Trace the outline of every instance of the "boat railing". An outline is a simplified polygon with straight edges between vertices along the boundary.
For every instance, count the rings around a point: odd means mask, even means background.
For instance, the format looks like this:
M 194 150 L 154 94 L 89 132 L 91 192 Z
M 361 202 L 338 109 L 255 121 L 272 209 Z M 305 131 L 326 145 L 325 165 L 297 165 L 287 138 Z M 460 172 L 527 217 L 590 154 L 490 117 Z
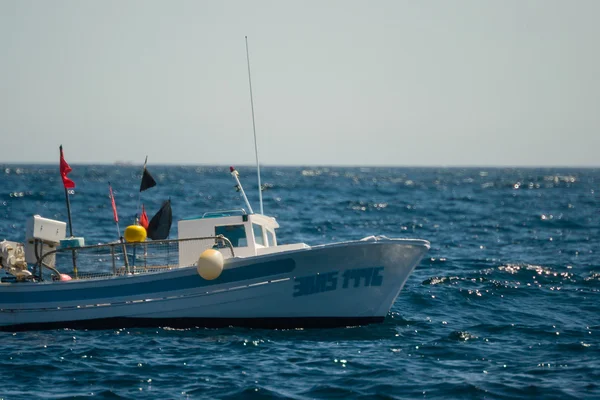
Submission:
M 196 261 L 202 252 L 210 248 L 219 249 L 225 258 L 235 257 L 233 246 L 225 236 L 220 236 L 179 239 L 158 240 L 143 242 L 118 242 L 78 247 L 62 248 L 45 253 L 39 259 L 34 268 L 33 276 L 40 280 L 44 280 L 43 271 L 48 269 L 52 274 L 52 279 L 56 280 L 65 279 L 63 275 L 68 268 L 67 279 L 94 279 L 131 274 L 152 273 L 180 267 L 190 266 L 195 264 L 184 265 L 180 264 L 180 256 L 182 252 L 196 255 Z

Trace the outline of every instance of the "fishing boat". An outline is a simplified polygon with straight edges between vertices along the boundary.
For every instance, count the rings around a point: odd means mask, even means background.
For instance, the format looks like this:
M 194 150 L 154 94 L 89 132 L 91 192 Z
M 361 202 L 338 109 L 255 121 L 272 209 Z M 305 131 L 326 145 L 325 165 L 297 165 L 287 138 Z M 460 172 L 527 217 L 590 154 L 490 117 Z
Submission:
M 6 275 L 0 284 L 0 329 L 10 331 L 63 328 L 98 329 L 133 327 L 212 327 L 235 326 L 270 328 L 297 328 L 353 326 L 383 321 L 409 276 L 429 248 L 426 240 L 394 239 L 372 236 L 359 240 L 340 243 L 312 246 L 303 243 L 281 244 L 277 241 L 278 222 L 274 218 L 240 209 L 205 213 L 178 221 L 178 239 L 147 241 L 139 228 L 132 228 L 127 241 L 81 247 L 79 238 L 66 238 L 66 223 L 34 216 L 28 222 L 25 243 L 0 242 L 1 263 Z

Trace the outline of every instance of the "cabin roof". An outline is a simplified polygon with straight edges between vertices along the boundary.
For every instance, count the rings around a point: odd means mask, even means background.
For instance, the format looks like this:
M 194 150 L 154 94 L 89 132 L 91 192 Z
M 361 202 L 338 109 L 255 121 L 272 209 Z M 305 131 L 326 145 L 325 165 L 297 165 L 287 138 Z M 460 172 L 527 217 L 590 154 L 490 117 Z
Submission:
M 279 228 L 279 225 L 275 219 L 275 218 L 259 214 L 247 214 L 243 208 L 238 210 L 225 210 L 221 211 L 207 212 L 199 216 L 190 217 L 181 219 L 180 221 L 190 221 L 194 220 L 200 222 L 199 220 L 203 220 L 207 221 L 202 223 L 203 226 L 209 225 L 214 226 L 219 226 L 242 222 L 242 223 L 249 222 L 261 225 L 273 229 Z
M 210 212 L 207 212 L 199 216 L 188 217 L 186 218 L 182 218 L 182 220 L 194 220 L 198 219 L 217 218 L 225 217 L 236 216 L 248 215 L 244 209 L 237 209 L 233 210 L 226 210 Z

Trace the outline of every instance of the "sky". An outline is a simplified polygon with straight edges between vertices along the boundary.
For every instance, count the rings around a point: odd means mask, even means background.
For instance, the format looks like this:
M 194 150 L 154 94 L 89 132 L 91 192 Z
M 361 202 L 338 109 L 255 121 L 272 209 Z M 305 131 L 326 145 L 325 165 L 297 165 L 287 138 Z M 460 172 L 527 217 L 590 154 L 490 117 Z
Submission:
M 62 1 L 0 0 L 0 137 L 3 142 L 0 163 L 52 163 L 58 160 L 58 146 L 62 144 L 69 163 L 142 162 L 147 154 L 152 164 L 251 164 L 255 161 L 245 41 L 248 35 L 258 146 L 262 165 L 499 166 L 600 166 L 600 129 L 600 0 L 577 0 L 331 1 L 160 1 L 146 0 Z

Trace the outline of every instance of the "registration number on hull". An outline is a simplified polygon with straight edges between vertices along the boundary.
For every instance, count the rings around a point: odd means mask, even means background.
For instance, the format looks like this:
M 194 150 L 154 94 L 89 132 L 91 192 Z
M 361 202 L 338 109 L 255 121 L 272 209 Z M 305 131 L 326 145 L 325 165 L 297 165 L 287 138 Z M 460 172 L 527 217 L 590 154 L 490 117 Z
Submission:
M 308 295 L 337 290 L 339 288 L 343 289 L 376 286 L 381 286 L 383 282 L 382 272 L 385 267 L 371 267 L 367 268 L 361 268 L 346 270 L 342 273 L 335 271 L 294 278 L 295 283 L 293 297 Z

